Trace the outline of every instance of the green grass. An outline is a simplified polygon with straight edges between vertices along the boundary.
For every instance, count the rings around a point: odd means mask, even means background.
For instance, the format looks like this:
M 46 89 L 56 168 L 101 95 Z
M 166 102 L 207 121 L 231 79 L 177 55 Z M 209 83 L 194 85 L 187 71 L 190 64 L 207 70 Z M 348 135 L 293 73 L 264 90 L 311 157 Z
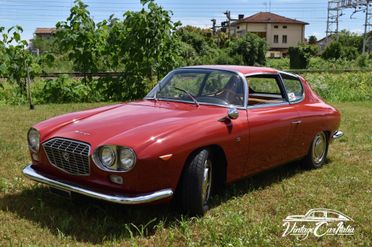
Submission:
M 1 117 L 0 132 L 0 246 L 89 246 L 93 245 L 120 246 L 133 245 L 144 246 L 297 246 L 301 245 L 322 246 L 371 246 L 372 194 L 372 102 L 334 103 L 342 113 L 341 129 L 346 133 L 344 137 L 330 146 L 329 161 L 322 169 L 308 171 L 301 169 L 299 163 L 292 163 L 241 181 L 227 187 L 225 191 L 212 199 L 213 208 L 202 218 L 189 218 L 180 216 L 170 205 L 126 207 L 84 198 L 68 200 L 49 194 L 47 188 L 22 177 L 21 170 L 30 159 L 27 151 L 26 134 L 29 127 L 34 123 L 65 112 L 94 107 L 101 104 L 83 104 L 45 105 L 37 106 L 35 111 L 30 111 L 24 106 L 0 106 Z M 313 236 L 301 241 L 292 236 L 280 237 L 283 232 L 282 221 L 288 214 L 304 214 L 307 210 L 317 207 L 331 208 L 342 212 L 354 219 L 355 236 L 328 236 L 318 239 Z

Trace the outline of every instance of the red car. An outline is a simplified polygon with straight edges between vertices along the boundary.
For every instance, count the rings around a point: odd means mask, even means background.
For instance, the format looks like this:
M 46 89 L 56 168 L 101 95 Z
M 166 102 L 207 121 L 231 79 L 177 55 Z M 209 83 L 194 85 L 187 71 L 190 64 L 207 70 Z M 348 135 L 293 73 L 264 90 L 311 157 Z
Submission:
M 33 163 L 24 168 L 23 172 L 27 177 L 61 191 L 78 193 L 99 199 L 122 204 L 138 204 L 169 201 L 176 195 L 182 210 L 193 215 L 202 214 L 207 210 L 211 192 L 223 185 L 272 167 L 302 158 L 305 164 L 311 168 L 319 168 L 325 163 L 329 142 L 344 135 L 338 129 L 340 122 L 340 113 L 317 96 L 302 77 L 268 68 L 239 66 L 195 66 L 176 69 L 169 73 L 143 100 L 107 106 L 85 111 L 66 114 L 36 124 L 28 131 L 28 143 Z

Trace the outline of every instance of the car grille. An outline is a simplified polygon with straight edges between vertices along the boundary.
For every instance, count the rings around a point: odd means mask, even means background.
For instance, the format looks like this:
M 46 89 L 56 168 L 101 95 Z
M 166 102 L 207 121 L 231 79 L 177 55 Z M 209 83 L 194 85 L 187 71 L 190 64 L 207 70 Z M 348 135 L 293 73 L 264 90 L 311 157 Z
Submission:
M 64 171 L 71 174 L 84 176 L 89 175 L 89 155 L 90 147 L 88 144 L 77 141 L 67 139 L 59 138 L 54 138 L 42 144 L 47 155 L 48 159 L 51 164 Z

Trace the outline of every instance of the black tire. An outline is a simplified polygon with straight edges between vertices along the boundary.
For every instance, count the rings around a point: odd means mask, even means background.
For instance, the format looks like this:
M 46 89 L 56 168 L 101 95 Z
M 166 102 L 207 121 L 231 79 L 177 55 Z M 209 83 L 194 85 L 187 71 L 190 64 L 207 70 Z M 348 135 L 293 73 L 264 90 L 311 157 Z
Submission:
M 327 159 L 328 147 L 328 141 L 327 136 L 325 132 L 320 132 L 315 135 L 315 136 L 309 148 L 309 149 L 308 153 L 304 159 L 304 164 L 306 168 L 311 169 L 316 169 L 322 167 L 324 163 L 325 163 Z
M 187 214 L 191 216 L 199 216 L 204 214 L 209 208 L 208 203 L 212 188 L 213 181 L 212 162 L 211 156 L 209 150 L 203 149 L 192 156 L 187 163 L 182 176 L 180 192 L 180 205 L 182 212 Z M 208 181 L 206 181 L 206 177 L 205 173 L 207 173 Z M 208 183 L 207 187 L 204 186 Z

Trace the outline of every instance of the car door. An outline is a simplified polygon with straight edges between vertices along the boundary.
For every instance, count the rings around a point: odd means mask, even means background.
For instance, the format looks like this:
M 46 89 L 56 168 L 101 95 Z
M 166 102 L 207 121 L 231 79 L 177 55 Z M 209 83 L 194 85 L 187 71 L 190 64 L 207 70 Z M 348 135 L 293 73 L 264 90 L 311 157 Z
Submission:
M 247 168 L 249 173 L 254 173 L 285 162 L 291 159 L 288 155 L 288 149 L 290 146 L 292 135 L 298 116 L 292 105 L 288 103 L 288 98 L 285 93 L 285 89 L 282 83 L 280 75 L 276 74 L 261 74 L 247 77 L 249 89 L 248 104 L 247 112 L 249 129 L 249 147 L 248 164 Z
M 298 113 L 298 119 L 294 123 L 292 127 L 293 128 L 291 134 L 290 139 L 288 143 L 289 147 L 287 151 L 289 157 L 293 159 L 302 157 L 307 151 L 307 147 L 304 141 L 304 121 L 306 121 L 301 115 L 302 102 L 305 96 L 304 89 L 301 80 L 297 76 L 282 72 L 280 74 L 283 84 L 287 94 L 289 103 L 292 109 Z

